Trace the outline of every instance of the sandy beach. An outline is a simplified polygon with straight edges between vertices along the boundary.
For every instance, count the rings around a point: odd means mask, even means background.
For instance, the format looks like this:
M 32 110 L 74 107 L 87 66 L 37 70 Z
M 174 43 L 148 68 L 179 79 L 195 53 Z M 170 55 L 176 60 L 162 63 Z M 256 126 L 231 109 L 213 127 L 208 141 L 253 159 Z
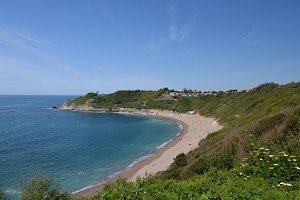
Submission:
M 160 150 L 156 152 L 153 156 L 145 160 L 138 163 L 124 172 L 110 180 L 107 182 L 113 181 L 119 177 L 125 178 L 129 181 L 135 181 L 139 177 L 143 178 L 147 174 L 153 174 L 167 169 L 171 164 L 176 156 L 181 153 L 187 153 L 197 147 L 200 140 L 206 137 L 210 133 L 215 132 L 221 129 L 223 127 L 213 118 L 208 118 L 195 114 L 190 113 L 186 114 L 176 113 L 168 111 L 150 110 L 145 113 L 133 113 L 136 114 L 145 114 L 157 117 L 175 121 L 181 124 L 183 128 L 182 129 L 180 134 L 169 143 Z M 75 195 L 81 196 L 90 197 L 98 191 L 102 189 L 104 185 L 103 184 L 98 186 L 84 190 Z

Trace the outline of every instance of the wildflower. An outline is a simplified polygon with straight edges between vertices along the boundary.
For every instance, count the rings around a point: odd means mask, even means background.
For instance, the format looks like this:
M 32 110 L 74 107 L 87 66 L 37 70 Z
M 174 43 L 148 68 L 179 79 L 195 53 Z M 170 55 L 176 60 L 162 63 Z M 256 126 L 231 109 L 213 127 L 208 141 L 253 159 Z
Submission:
M 261 158 L 258 160 L 263 161 L 263 159 Z
M 273 155 L 269 155 L 270 158 L 271 156 L 271 158 L 275 156 Z
M 298 160 L 294 159 L 292 160 L 295 162 Z
M 276 163 L 272 165 L 276 166 L 280 166 L 279 165 L 278 163 Z
M 239 175 L 243 175 L 242 171 L 241 173 L 240 171 Z
M 286 154 L 283 155 L 286 157 L 288 157 L 288 155 Z
M 264 149 L 267 151 L 269 151 L 269 149 Z
M 255 144 L 251 143 L 249 144 L 252 146 Z
M 298 170 L 300 170 L 300 167 L 294 167 Z
M 263 150 L 264 148 L 265 147 L 261 147 L 260 150 Z

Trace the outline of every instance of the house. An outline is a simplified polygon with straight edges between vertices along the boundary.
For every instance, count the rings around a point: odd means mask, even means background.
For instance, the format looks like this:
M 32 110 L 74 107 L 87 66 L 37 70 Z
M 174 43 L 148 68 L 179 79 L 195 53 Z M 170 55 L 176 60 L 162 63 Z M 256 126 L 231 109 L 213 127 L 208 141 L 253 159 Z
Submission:
M 237 89 L 229 89 L 231 90 L 227 90 L 226 93 L 228 94 L 232 94 L 237 93 Z

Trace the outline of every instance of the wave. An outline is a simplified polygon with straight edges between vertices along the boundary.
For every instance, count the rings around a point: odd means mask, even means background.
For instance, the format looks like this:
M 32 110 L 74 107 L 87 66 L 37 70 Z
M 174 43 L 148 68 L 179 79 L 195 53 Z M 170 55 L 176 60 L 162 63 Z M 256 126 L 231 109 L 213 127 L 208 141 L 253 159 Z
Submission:
M 102 181 L 98 183 L 89 185 L 81 189 L 77 190 L 73 192 L 71 192 L 73 195 L 83 191 L 86 190 L 96 187 L 105 183 L 107 181 L 105 180 Z
M 177 137 L 181 134 L 183 129 L 183 125 L 177 122 L 178 126 L 180 129 L 181 130 L 177 133 L 176 137 Z
M 160 145 L 155 148 L 157 149 L 161 149 L 173 140 L 173 139 L 168 140 L 170 141 L 165 142 Z
M 106 178 L 105 178 L 94 184 L 91 184 L 85 187 L 75 191 L 71 192 L 72 194 L 76 194 L 85 190 L 91 189 L 104 184 L 111 179 L 112 179 L 117 176 L 126 171 L 127 170 L 120 170 L 122 171 L 118 171 L 111 175 Z
M 145 160 L 146 160 L 154 155 L 155 154 L 148 154 L 148 155 L 141 157 L 133 161 L 127 168 L 128 169 L 141 162 Z
M 19 190 L 8 188 L 6 190 L 5 188 L 5 193 L 10 194 L 17 195 L 21 194 L 21 191 Z

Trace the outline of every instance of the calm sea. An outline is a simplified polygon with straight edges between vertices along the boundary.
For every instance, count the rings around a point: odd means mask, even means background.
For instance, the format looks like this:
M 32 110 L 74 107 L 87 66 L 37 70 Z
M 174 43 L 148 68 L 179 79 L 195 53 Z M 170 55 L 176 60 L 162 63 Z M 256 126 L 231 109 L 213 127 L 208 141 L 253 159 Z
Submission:
M 111 113 L 88 113 L 57 110 L 49 109 L 53 106 L 62 104 L 66 99 L 75 98 L 71 96 L 0 96 L 0 188 L 4 188 L 11 199 L 20 199 L 20 182 L 27 179 L 35 173 L 40 172 L 48 176 L 53 177 L 61 183 L 65 191 L 73 192 L 94 185 L 102 181 L 106 178 L 123 170 L 152 153 L 164 143 L 174 138 L 180 130 L 179 125 L 174 122 L 143 116 L 126 115 Z

